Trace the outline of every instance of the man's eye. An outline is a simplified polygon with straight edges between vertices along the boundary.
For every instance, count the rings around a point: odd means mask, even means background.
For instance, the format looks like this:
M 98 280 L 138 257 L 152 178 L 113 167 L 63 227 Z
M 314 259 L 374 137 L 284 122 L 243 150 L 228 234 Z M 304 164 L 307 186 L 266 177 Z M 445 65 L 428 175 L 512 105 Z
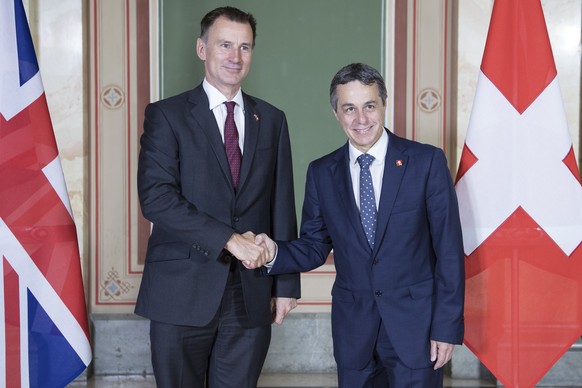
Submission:
M 371 111 L 375 110 L 376 106 L 375 108 L 375 105 L 367 105 L 366 108 L 366 110 Z
M 246 52 L 252 51 L 250 50 L 252 49 L 248 46 L 242 46 L 241 49 L 241 51 Z

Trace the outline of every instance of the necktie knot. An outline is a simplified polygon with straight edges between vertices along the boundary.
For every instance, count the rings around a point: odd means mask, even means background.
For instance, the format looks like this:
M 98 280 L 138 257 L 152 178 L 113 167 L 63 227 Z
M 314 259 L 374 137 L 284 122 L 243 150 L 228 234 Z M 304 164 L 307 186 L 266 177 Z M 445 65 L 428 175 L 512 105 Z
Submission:
M 357 160 L 360 165 L 361 169 L 367 169 L 374 160 L 375 159 L 372 155 L 364 153 L 357 158 Z
M 234 108 L 236 104 L 234 101 L 225 101 L 224 103 L 226 106 L 227 110 L 227 114 L 233 114 L 234 112 Z

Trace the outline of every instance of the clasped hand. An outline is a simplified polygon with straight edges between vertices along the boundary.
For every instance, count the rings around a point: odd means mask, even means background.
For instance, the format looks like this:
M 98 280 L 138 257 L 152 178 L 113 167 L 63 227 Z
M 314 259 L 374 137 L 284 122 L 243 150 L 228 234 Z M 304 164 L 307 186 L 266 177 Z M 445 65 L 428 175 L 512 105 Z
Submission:
M 253 232 L 249 231 L 243 234 L 234 233 L 226 244 L 225 248 L 241 262 L 248 269 L 252 269 L 259 268 L 272 260 L 275 254 L 275 244 L 269 237 L 264 234 L 255 235 Z

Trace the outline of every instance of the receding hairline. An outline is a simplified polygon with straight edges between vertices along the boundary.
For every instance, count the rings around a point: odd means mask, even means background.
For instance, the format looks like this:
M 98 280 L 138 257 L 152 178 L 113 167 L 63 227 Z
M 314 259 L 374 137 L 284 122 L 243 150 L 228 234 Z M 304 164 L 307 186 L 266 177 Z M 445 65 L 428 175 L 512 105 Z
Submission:
M 252 34 L 252 44 L 254 48 L 256 37 L 256 27 L 257 23 L 256 20 L 252 14 L 243 11 L 235 7 L 227 6 L 216 8 L 205 15 L 200 22 L 200 34 L 199 38 L 206 42 L 207 42 L 209 30 L 215 25 L 216 21 L 222 18 L 228 21 L 245 25 L 246 24 L 251 28 Z

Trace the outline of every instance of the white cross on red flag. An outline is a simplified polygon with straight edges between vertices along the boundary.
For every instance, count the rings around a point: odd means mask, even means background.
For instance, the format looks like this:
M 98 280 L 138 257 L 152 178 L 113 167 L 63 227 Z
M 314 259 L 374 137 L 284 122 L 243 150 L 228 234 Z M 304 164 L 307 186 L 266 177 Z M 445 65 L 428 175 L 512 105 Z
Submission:
M 582 334 L 582 188 L 566 120 L 553 56 L 540 0 L 495 0 L 470 121 L 457 177 L 456 189 L 459 201 L 466 259 L 465 343 L 500 381 L 507 387 L 530 387 L 535 385 Z
M 86 369 L 92 359 L 76 231 L 37 61 L 24 9 L 21 0 L 9 0 L 0 2 L 0 275 L 0 387 L 63 387 Z

